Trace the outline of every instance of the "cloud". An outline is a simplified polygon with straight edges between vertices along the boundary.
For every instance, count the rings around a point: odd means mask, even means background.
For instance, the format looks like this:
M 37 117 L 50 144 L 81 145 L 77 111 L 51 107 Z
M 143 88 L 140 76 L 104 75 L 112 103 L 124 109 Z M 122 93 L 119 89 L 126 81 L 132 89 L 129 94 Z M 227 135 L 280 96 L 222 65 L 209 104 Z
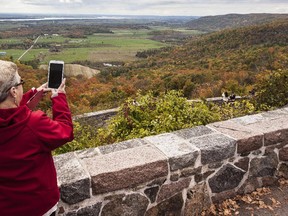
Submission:
M 40 6 L 52 6 L 50 7 L 62 5 L 64 6 L 67 6 L 67 4 L 71 5 L 82 4 L 82 0 L 58 0 L 54 1 L 46 0 L 22 0 L 22 3 L 27 5 Z
M 75 14 L 86 13 L 95 14 L 138 15 L 189 15 L 193 16 L 212 15 L 234 13 L 288 13 L 288 4 L 287 0 L 136 0 L 75 0 L 8 0 L 2 0 L 1 5 L 0 12 L 15 12 L 38 13 L 58 13 Z
M 134 7 L 138 5 L 139 6 L 167 5 L 173 6 L 174 5 L 185 5 L 202 4 L 206 4 L 204 5 L 211 4 L 211 5 L 218 4 L 227 4 L 258 3 L 256 4 L 269 3 L 273 4 L 282 3 L 287 3 L 287 0 L 177 0 L 179 1 L 173 0 L 140 0 L 136 1 L 126 0 L 121 1 L 117 0 L 108 0 L 110 1 L 104 0 L 51 0 L 53 1 L 47 0 L 23 0 L 21 1 L 25 4 L 36 5 L 48 5 L 71 4 L 78 4 L 98 6 L 104 5 L 112 7 L 115 5 L 122 5 L 126 7 Z
M 77 3 L 82 3 L 82 1 L 80 0 L 59 0 L 60 3 L 66 3 L 70 4 Z
M 82 3 L 82 0 L 55 0 L 57 1 L 53 0 L 54 1 L 46 0 L 23 0 L 21 1 L 25 4 L 38 5 L 51 5 L 65 3 Z

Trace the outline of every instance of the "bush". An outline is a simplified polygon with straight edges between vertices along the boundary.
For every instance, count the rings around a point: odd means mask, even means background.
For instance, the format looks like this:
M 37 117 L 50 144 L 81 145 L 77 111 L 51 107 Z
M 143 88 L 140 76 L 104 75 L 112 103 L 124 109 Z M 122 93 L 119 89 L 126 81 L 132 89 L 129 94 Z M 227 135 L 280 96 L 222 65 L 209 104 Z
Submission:
M 250 115 L 255 113 L 255 107 L 253 103 L 248 100 L 244 100 L 240 101 L 236 101 L 231 103 L 230 102 L 226 103 L 224 103 L 216 109 L 214 107 L 214 110 L 219 110 L 217 111 L 221 116 L 221 120 L 223 121 L 229 119 L 238 117 L 246 115 Z M 216 106 L 215 104 L 214 106 Z
M 288 102 L 288 71 L 287 69 L 285 70 L 272 71 L 264 73 L 259 77 L 258 78 L 258 82 L 256 83 L 256 87 L 255 104 L 258 110 L 266 110 L 277 107 L 281 107 L 287 104 Z
M 74 121 L 73 123 L 74 127 L 74 135 L 75 139 L 72 141 L 56 149 L 53 153 L 55 155 L 73 151 L 80 150 L 87 148 L 96 147 L 95 136 L 95 134 L 93 134 L 93 128 L 89 126 L 85 125 L 82 125 L 78 122 Z
M 129 139 L 143 137 L 190 127 L 206 124 L 220 119 L 220 115 L 209 109 L 207 105 L 203 102 L 191 104 L 183 96 L 181 92 L 172 90 L 165 94 L 162 94 L 158 97 L 154 97 L 152 91 L 143 96 L 138 92 L 135 100 L 131 98 L 126 101 L 120 108 L 120 110 L 116 116 L 111 119 L 107 127 L 98 130 L 98 141 L 102 140 L 107 143 L 117 142 Z

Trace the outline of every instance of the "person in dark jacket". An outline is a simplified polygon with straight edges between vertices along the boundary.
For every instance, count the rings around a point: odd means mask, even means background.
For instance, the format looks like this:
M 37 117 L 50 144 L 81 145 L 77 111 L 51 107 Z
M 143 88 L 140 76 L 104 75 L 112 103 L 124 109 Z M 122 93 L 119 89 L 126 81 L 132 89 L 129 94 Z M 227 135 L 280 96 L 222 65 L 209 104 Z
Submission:
M 17 67 L 15 63 L 0 60 L 0 215 L 7 216 L 42 216 L 55 215 L 59 198 L 59 190 L 57 184 L 57 178 L 51 151 L 73 140 L 73 127 L 70 110 L 67 103 L 65 91 L 65 78 L 58 89 L 47 89 L 47 83 L 36 89 L 32 89 L 23 95 L 23 86 L 24 82 L 19 75 Z M 52 91 L 52 109 L 53 119 L 49 118 L 45 113 L 39 110 L 35 111 L 30 110 L 26 105 L 27 101 L 39 91 Z

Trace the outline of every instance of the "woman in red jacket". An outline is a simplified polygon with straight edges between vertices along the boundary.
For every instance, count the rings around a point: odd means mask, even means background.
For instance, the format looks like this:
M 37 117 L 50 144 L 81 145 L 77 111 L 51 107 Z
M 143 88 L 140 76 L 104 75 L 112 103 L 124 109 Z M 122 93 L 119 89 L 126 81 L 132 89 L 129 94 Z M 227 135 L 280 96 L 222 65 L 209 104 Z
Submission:
M 0 60 L 0 215 L 7 216 L 17 216 L 21 215 L 26 216 L 46 216 L 55 215 L 59 198 L 59 190 L 57 184 L 56 172 L 51 152 L 53 150 L 68 142 L 73 140 L 73 128 L 71 114 L 66 100 L 65 87 L 65 78 L 58 89 L 48 90 L 45 84 L 37 89 L 31 90 L 23 95 L 23 86 L 24 82 L 19 75 L 17 71 L 17 67 L 14 63 Z M 51 119 L 42 111 L 32 111 L 26 106 L 27 100 L 40 90 L 48 91 L 52 90 L 52 107 L 53 119 Z

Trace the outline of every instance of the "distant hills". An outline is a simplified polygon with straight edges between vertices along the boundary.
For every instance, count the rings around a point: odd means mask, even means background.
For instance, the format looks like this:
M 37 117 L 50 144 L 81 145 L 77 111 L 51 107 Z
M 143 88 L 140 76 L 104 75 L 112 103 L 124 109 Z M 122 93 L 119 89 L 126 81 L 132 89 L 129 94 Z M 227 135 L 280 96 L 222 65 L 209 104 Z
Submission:
M 193 19 L 199 18 L 196 16 L 168 16 L 146 15 L 116 15 L 94 14 L 43 14 L 9 13 L 0 13 L 0 22 L 25 22 L 38 21 L 36 22 L 43 21 L 45 22 L 50 21 L 58 21 L 65 22 L 76 21 L 80 23 L 84 21 L 102 22 L 104 21 L 110 23 L 134 23 L 138 24 L 142 23 L 146 24 L 153 23 L 166 23 L 170 25 L 181 25 Z
M 235 28 L 239 27 L 255 25 L 267 23 L 278 19 L 286 19 L 288 18 L 288 14 L 268 14 L 262 13 L 264 14 L 229 14 L 225 15 L 209 16 L 201 17 L 197 19 L 194 19 L 188 22 L 187 25 L 189 28 L 207 32 L 216 31 L 229 28 Z
M 135 77 L 146 78 L 145 86 L 149 82 L 150 88 L 167 89 L 176 89 L 183 90 L 188 98 L 220 96 L 224 89 L 241 95 L 247 94 L 253 87 L 258 75 L 267 70 L 272 71 L 288 68 L 288 57 L 287 53 L 288 45 L 288 16 L 286 19 L 282 18 L 261 24 L 243 27 L 225 29 L 223 30 L 192 37 L 180 46 L 165 48 L 148 56 L 146 60 L 130 65 L 134 69 L 130 70 Z M 152 80 L 148 80 L 150 76 Z
M 209 62 L 210 68 L 214 65 L 212 63 L 217 57 L 218 61 L 222 59 L 220 64 L 223 69 L 225 65 L 232 64 L 231 60 L 236 61 L 238 66 L 238 70 L 247 69 L 247 65 L 238 65 L 245 60 L 247 61 L 247 56 L 243 55 L 250 53 L 254 50 L 253 57 L 254 60 L 261 59 L 262 55 L 266 52 L 269 47 L 273 47 L 275 51 L 273 53 L 277 50 L 288 46 L 288 17 L 285 19 L 275 20 L 273 22 L 245 27 L 241 27 L 230 29 L 226 29 L 202 35 L 188 39 L 183 45 L 170 48 L 163 48 L 163 50 L 155 53 L 150 57 L 149 61 L 157 61 L 158 63 L 153 64 L 149 63 L 149 65 L 155 65 L 155 67 L 159 67 L 160 62 L 166 62 L 161 65 L 174 65 L 178 61 L 183 69 L 184 65 L 187 69 L 198 68 L 206 69 L 205 68 Z M 265 58 L 262 62 L 267 62 Z M 262 69 L 267 69 L 264 65 Z M 234 71 L 237 67 L 233 67 Z M 257 55 L 256 51 L 260 53 Z

